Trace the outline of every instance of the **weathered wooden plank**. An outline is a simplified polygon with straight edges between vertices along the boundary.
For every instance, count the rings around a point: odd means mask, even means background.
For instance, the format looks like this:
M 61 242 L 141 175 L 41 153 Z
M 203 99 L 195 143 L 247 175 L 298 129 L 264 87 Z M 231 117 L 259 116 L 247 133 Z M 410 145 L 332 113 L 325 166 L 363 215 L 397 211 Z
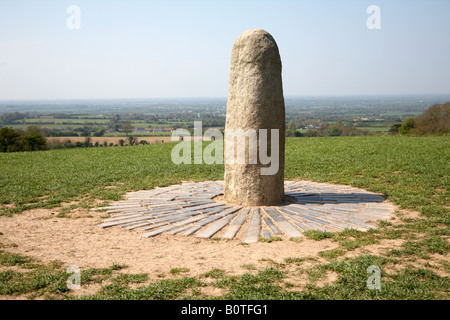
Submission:
M 196 236 L 196 237 L 205 238 L 209 238 L 211 237 L 227 225 L 228 225 L 230 221 L 236 215 L 228 215 L 228 216 L 220 220 L 210 224 L 209 226 L 199 232 Z
M 109 214 L 111 218 L 124 217 L 132 215 L 140 214 L 144 214 L 144 210 L 146 210 L 146 208 L 142 208 L 144 209 L 142 210 L 131 212 L 120 212 L 122 211 L 115 213 L 109 213 L 107 212 L 108 216 Z
M 304 225 L 306 225 L 315 230 L 323 231 L 323 232 L 327 231 L 327 229 L 320 225 L 312 222 L 304 222 Z
M 126 205 L 108 206 L 96 208 L 91 208 L 90 211 L 108 210 L 109 209 L 124 209 L 136 207 L 141 207 L 141 204 L 137 204 L 133 205 Z
M 176 206 L 169 206 L 165 207 L 152 208 L 149 210 L 144 211 L 147 213 L 157 213 L 169 211 L 173 211 L 180 210 L 180 208 Z
M 266 225 L 271 229 L 274 234 L 282 234 L 282 233 L 273 223 L 269 218 L 265 218 L 263 219 Z
M 327 223 L 328 224 L 324 224 L 324 227 L 330 230 L 334 231 L 336 230 L 341 231 L 345 230 L 345 227 L 343 227 L 337 224 Z
M 146 231 L 157 228 L 163 226 L 165 226 L 169 224 L 168 222 L 160 222 L 162 223 L 153 224 L 147 227 L 141 229 L 141 230 Z
M 343 221 L 359 223 L 364 223 L 364 224 L 369 222 L 371 221 L 364 217 L 358 217 L 351 215 L 334 213 L 327 216 L 328 217 L 331 219 Z
M 339 220 L 328 219 L 328 217 L 325 217 L 321 219 L 325 221 L 326 221 L 326 225 L 330 225 L 329 226 L 338 230 L 343 230 L 347 228 L 352 228 L 352 225 L 347 224 Z
M 243 224 L 246 220 L 250 211 L 250 208 L 244 208 L 239 214 L 234 221 L 231 222 L 231 225 L 239 225 L 239 226 Z
M 256 243 L 258 240 L 260 232 L 261 226 L 261 215 L 259 211 L 259 208 L 253 208 L 252 213 L 246 232 L 242 241 L 244 243 L 250 244 L 252 243 Z
M 268 230 L 263 230 L 262 233 L 262 237 L 265 239 L 270 239 L 271 237 L 270 231 Z
M 264 208 L 264 210 L 275 222 L 278 226 L 287 236 L 291 238 L 302 237 L 304 236 L 302 232 L 301 232 L 284 217 L 276 210 L 273 208 Z
M 212 188 L 223 192 L 223 186 L 222 186 L 215 182 L 212 182 L 207 184 L 212 187 Z
M 278 211 L 273 208 L 264 208 L 264 211 L 275 221 L 280 221 L 285 220 L 285 219 Z
M 104 222 L 104 223 L 118 221 L 142 216 L 144 215 L 139 213 L 136 213 L 127 215 L 121 216 L 119 216 L 111 218 L 108 218 L 101 221 Z
M 240 229 L 242 225 L 246 220 L 250 211 L 250 208 L 244 208 L 240 214 L 232 221 L 227 229 L 226 229 L 221 238 L 224 239 L 233 239 L 236 235 L 237 233 Z
M 227 229 L 225 231 L 221 237 L 221 239 L 233 239 L 236 235 L 241 227 L 241 225 L 229 225 Z
M 304 232 L 310 230 L 312 229 L 306 226 L 302 223 L 294 223 Z
M 308 210 L 298 209 L 293 207 L 289 207 L 288 209 L 281 209 L 279 210 L 289 215 L 290 216 L 296 216 L 303 215 L 303 214 L 314 218 L 320 218 L 326 214 L 315 212 L 313 212 Z
M 195 207 L 190 207 L 179 210 L 181 212 L 191 212 L 204 209 L 211 208 L 219 206 L 223 206 L 223 204 L 214 202 L 214 203 L 207 204 Z
M 200 226 L 200 227 L 210 223 L 214 221 L 222 218 L 222 216 L 218 215 L 213 215 L 206 219 L 195 223 L 194 225 L 199 226 Z
M 226 209 L 222 211 L 219 215 L 224 216 L 234 213 L 242 208 L 243 207 L 233 207 Z
M 293 238 L 302 237 L 304 236 L 302 232 L 301 232 L 296 228 L 290 222 L 286 220 L 282 221 L 277 221 L 278 226 L 279 226 L 289 238 Z
M 140 207 L 136 208 L 130 209 L 125 209 L 109 210 L 105 212 L 108 214 L 118 214 L 116 213 L 123 214 L 134 214 L 137 212 L 141 212 L 148 209 L 145 207 Z
M 181 234 L 184 236 L 188 236 L 194 233 L 202 227 L 200 226 L 192 226 L 192 227 Z
M 122 226 L 119 226 L 125 229 L 130 230 L 131 230 L 141 227 L 151 225 L 154 223 L 150 222 L 146 221 L 148 222 L 139 223 L 135 224 L 131 224 L 127 226 L 120 225 Z
M 152 237 L 160 234 L 164 232 L 178 227 L 174 225 L 169 225 L 167 226 L 166 226 L 156 230 L 150 232 L 142 235 L 144 237 Z
M 151 219 L 151 217 L 145 216 L 141 217 L 140 217 L 129 219 L 125 219 L 123 220 L 106 223 L 99 224 L 100 227 L 105 228 L 106 228 L 123 224 L 130 222 L 132 222 L 142 220 L 147 220 Z
M 216 213 L 221 212 L 227 208 L 229 207 L 224 205 L 222 206 L 212 207 L 212 208 L 196 210 L 197 211 L 204 214 L 212 214 Z
M 193 217 L 192 217 L 182 221 L 181 222 L 177 222 L 176 225 L 180 226 L 192 223 L 203 219 L 207 217 L 206 215 L 198 215 Z
M 305 214 L 297 214 L 299 215 L 291 216 L 291 220 L 292 219 L 298 222 L 303 222 L 303 220 L 306 220 L 306 222 L 313 222 L 321 224 L 323 224 L 327 223 L 327 221 L 313 217 L 310 216 Z
M 205 205 L 209 203 L 216 203 L 212 200 L 210 201 L 206 201 L 190 203 L 183 204 L 179 205 L 183 208 L 193 207 L 198 206 Z
M 195 212 L 193 213 L 186 213 L 165 215 L 152 220 L 154 223 L 159 222 L 170 221 L 170 223 L 172 223 L 178 221 L 187 219 L 190 217 L 197 215 L 199 215 L 200 214 Z
M 313 208 L 310 206 L 300 205 L 294 204 L 290 204 L 292 205 L 285 206 L 284 208 L 297 213 L 307 213 L 309 214 L 318 216 L 319 215 L 330 214 L 330 212 L 328 210 L 320 208 L 315 207 Z
M 192 226 L 182 226 L 177 229 L 173 229 L 167 232 L 170 234 L 174 235 L 180 233 L 182 231 L 184 231 L 190 228 L 192 228 Z

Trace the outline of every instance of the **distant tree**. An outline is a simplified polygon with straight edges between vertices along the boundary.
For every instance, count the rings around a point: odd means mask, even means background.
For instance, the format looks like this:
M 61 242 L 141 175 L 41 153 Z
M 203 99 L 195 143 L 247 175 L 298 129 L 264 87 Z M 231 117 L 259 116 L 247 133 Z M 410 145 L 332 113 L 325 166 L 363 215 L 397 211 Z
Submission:
M 295 125 L 291 122 L 287 127 L 286 134 L 287 137 L 295 137 L 296 135 L 297 130 L 296 129 Z
M 341 135 L 341 131 L 337 125 L 333 125 L 329 128 L 329 132 L 330 136 L 339 136 Z
M 90 136 L 86 136 L 83 144 L 84 147 L 87 148 L 91 146 L 92 146 L 91 139 L 91 137 Z
M 83 128 L 82 133 L 81 131 L 80 136 L 85 137 L 90 137 L 91 133 L 90 129 L 88 128 Z
M 120 114 L 114 114 L 111 119 L 108 125 L 108 129 L 112 129 L 114 131 L 119 131 L 120 125 L 120 121 L 121 119 Z
M 33 132 L 41 132 L 41 130 L 38 126 L 34 125 L 30 125 L 32 126 L 28 126 L 26 130 L 26 132 L 30 133 Z
M 401 134 L 409 134 L 412 128 L 413 129 L 415 126 L 415 119 L 413 118 L 407 118 L 402 124 L 399 129 L 398 132 Z
M 399 128 L 400 128 L 402 124 L 393 124 L 389 130 L 389 133 L 392 134 L 398 134 L 399 132 Z
M 121 131 L 125 132 L 126 134 L 127 137 L 128 135 L 128 133 L 132 132 L 134 128 L 132 124 L 131 120 L 128 120 L 124 121 L 121 125 Z
M 308 129 L 306 133 L 303 135 L 306 137 L 316 137 L 320 136 L 318 130 L 314 129 Z
M 21 143 L 21 134 L 15 131 L 14 129 L 5 127 L 0 130 L 0 152 L 10 152 L 21 151 L 22 148 Z
M 94 137 L 102 137 L 105 133 L 106 130 L 104 128 L 100 128 L 96 130 L 93 134 Z
M 437 104 L 433 105 L 422 114 L 416 118 L 413 133 L 420 134 L 444 134 L 450 132 L 450 102 L 441 105 Z
M 134 136 L 130 136 L 128 137 L 129 145 L 133 145 L 137 144 L 137 138 L 133 137 Z
M 23 145 L 25 150 L 28 151 L 45 150 L 47 146 L 46 145 L 47 142 L 46 139 L 41 133 L 37 132 L 30 132 L 23 137 Z

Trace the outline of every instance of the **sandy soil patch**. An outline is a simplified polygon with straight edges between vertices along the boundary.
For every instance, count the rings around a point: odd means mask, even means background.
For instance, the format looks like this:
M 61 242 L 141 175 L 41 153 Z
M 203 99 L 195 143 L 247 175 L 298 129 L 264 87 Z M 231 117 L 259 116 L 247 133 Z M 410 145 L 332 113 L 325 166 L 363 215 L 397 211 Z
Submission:
M 317 256 L 318 252 L 336 248 L 338 244 L 329 240 L 316 241 L 306 238 L 299 242 L 290 241 L 286 239 L 269 243 L 261 242 L 244 246 L 239 240 L 214 240 L 165 234 L 151 238 L 142 238 L 139 231 L 131 231 L 119 228 L 102 229 L 97 225 L 101 220 L 102 212 L 90 212 L 92 218 L 83 216 L 76 218 L 71 214 L 72 218 L 56 218 L 55 210 L 35 209 L 9 217 L 0 217 L 0 242 L 7 246 L 11 244 L 18 245 L 7 248 L 9 252 L 21 254 L 35 258 L 46 264 L 58 259 L 65 266 L 76 265 L 82 268 L 102 268 L 117 264 L 125 264 L 129 267 L 123 270 L 129 273 L 147 273 L 152 280 L 160 279 L 161 275 L 169 277 L 171 268 L 187 268 L 183 275 L 194 276 L 207 272 L 214 268 L 224 270 L 230 275 L 242 274 L 248 271 L 244 265 L 253 265 L 258 269 L 269 265 L 269 261 L 283 263 L 285 258 Z

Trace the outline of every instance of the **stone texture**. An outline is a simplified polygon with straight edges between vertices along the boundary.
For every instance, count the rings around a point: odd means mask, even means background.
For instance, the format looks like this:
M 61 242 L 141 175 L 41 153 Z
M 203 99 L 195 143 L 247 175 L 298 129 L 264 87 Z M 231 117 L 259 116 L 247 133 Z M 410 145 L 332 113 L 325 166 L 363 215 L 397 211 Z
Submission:
M 284 162 L 285 140 L 285 109 L 283 93 L 281 72 L 282 66 L 277 44 L 272 36 L 264 30 L 254 29 L 245 31 L 236 41 L 232 49 L 229 79 L 229 93 L 228 98 L 225 131 L 225 157 L 224 198 L 229 203 L 247 206 L 274 205 L 284 201 Z M 279 129 L 278 149 L 279 155 L 277 173 L 272 175 L 261 175 L 261 168 L 271 166 L 271 164 L 262 164 L 259 157 L 259 146 L 257 146 L 257 163 L 249 163 L 248 153 L 249 147 L 245 147 L 247 155 L 245 163 L 238 163 L 237 157 L 233 164 L 226 160 L 232 151 L 234 157 L 238 150 L 226 150 L 230 143 L 227 137 L 227 133 L 239 129 L 248 132 L 253 129 L 257 133 L 259 142 L 259 129 L 267 129 L 267 154 L 271 156 L 271 129 Z

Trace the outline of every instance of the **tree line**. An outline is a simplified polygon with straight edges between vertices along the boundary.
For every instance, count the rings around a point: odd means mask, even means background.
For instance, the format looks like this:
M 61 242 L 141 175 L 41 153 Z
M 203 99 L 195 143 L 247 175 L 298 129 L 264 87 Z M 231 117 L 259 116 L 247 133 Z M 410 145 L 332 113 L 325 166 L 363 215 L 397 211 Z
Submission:
M 26 132 L 22 130 L 15 130 L 11 128 L 5 127 L 0 130 L 0 152 L 32 151 L 43 150 L 47 149 L 47 142 L 45 136 L 41 133 L 36 131 L 32 131 Z
M 407 119 L 400 124 L 393 125 L 389 131 L 391 134 L 414 135 L 446 135 L 450 133 L 450 101 L 443 104 L 434 104 L 420 115 L 416 117 L 411 117 Z

